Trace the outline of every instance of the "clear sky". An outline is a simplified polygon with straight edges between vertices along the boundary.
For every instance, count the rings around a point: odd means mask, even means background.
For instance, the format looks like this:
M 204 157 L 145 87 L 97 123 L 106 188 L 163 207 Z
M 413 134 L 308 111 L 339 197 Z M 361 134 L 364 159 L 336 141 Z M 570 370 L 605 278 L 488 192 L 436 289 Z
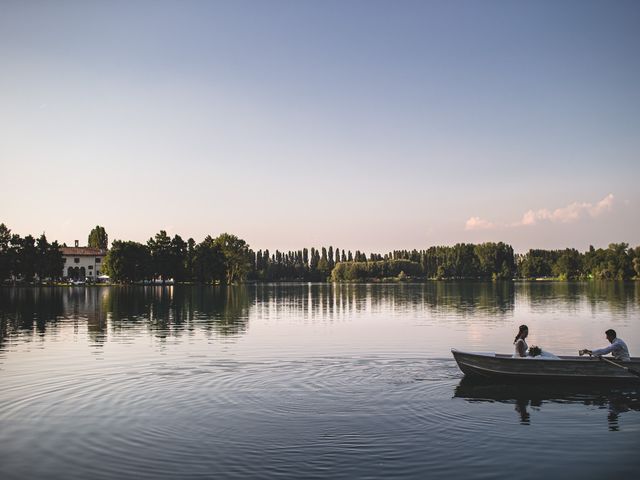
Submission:
M 243 238 L 254 248 L 287 250 L 320 245 L 379 252 L 461 242 L 506 241 L 520 251 L 530 248 L 598 247 L 613 242 L 640 243 L 640 1 L 225 1 L 0 1 L 0 220 L 19 235 L 46 233 L 50 240 L 85 243 L 90 229 L 100 223 L 112 239 L 146 240 L 160 229 L 197 240 L 227 231 Z

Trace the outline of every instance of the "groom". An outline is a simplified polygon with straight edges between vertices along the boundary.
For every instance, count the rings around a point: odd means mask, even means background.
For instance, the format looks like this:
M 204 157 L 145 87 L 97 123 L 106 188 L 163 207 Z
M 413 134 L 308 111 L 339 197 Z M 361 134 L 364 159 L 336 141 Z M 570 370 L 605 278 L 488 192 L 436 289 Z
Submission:
M 628 348 L 625 342 L 621 339 L 617 338 L 615 330 L 609 328 L 605 333 L 607 339 L 611 344 L 608 346 L 600 349 L 592 350 L 586 349 L 578 351 L 581 356 L 585 354 L 599 356 L 611 353 L 616 360 L 625 361 L 630 361 L 630 356 Z

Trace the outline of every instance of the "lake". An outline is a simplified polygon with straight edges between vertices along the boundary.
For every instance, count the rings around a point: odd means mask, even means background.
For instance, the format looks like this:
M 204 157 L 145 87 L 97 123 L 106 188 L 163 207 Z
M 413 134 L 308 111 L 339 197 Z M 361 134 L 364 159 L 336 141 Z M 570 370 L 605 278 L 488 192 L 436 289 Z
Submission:
M 614 328 L 627 343 L 633 356 L 640 356 L 640 282 L 592 282 L 474 283 L 432 282 L 423 284 L 265 284 L 230 287 L 178 286 L 172 287 L 0 288 L 0 475 L 1 479 L 230 478 L 423 478 L 441 475 L 451 478 L 599 478 L 616 475 L 635 476 L 640 466 L 640 388 L 633 385 L 479 385 L 464 381 L 449 349 L 511 353 L 519 324 L 526 323 L 531 331 L 528 341 L 554 353 L 576 355 L 579 348 L 606 346 L 605 329 Z

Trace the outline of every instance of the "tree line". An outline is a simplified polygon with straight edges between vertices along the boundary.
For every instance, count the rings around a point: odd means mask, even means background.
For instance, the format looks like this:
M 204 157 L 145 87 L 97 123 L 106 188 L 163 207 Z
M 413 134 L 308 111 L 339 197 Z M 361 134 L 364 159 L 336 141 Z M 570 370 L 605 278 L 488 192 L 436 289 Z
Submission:
M 533 249 L 522 255 L 516 255 L 516 260 L 518 276 L 522 278 L 540 278 L 551 277 L 568 280 L 581 279 L 610 279 L 623 280 L 633 278 L 640 278 L 640 246 L 631 249 L 627 243 L 611 243 L 607 249 L 590 247 L 588 251 L 582 253 L 572 248 L 561 250 L 545 250 Z
M 191 238 L 186 241 L 178 235 L 170 237 L 162 230 L 144 244 L 131 241 L 114 240 L 105 260 L 102 270 L 115 282 L 130 283 L 158 279 L 165 281 L 171 279 L 176 282 L 221 283 L 231 284 L 240 283 L 246 280 L 253 268 L 253 253 L 245 241 L 233 235 L 224 233 L 215 238 L 208 236 L 200 243 Z
M 424 250 L 396 250 L 384 254 L 340 249 L 332 246 L 284 252 L 264 250 L 253 251 L 245 241 L 232 234 L 224 233 L 216 237 L 208 236 L 199 244 L 192 238 L 185 240 L 179 235 L 170 236 L 163 229 L 145 243 L 122 240 L 113 241 L 101 269 L 116 283 L 133 283 L 153 280 L 181 282 L 234 284 L 249 281 L 356 281 L 394 279 L 400 280 L 453 279 L 503 280 L 516 278 L 599 279 L 621 279 L 640 278 L 640 247 L 630 248 L 627 243 L 610 244 L 607 249 L 590 247 L 586 253 L 575 249 L 553 250 L 532 249 L 523 254 L 515 254 L 511 246 L 502 242 L 474 244 L 461 243 L 451 246 L 434 246 Z M 44 233 L 36 240 L 31 234 L 23 238 L 11 232 L 4 224 L 0 224 L 0 282 L 18 279 L 29 282 L 35 279 L 58 279 L 63 276 L 64 261 L 58 242 L 49 243 Z M 88 246 L 107 250 L 108 236 L 103 226 L 96 226 L 88 236 Z
M 23 237 L 13 233 L 3 222 L 0 226 L 0 283 L 11 278 L 17 277 L 27 279 L 57 278 L 61 276 L 64 265 L 63 256 L 57 241 L 49 242 L 44 233 L 36 239 L 31 234 Z

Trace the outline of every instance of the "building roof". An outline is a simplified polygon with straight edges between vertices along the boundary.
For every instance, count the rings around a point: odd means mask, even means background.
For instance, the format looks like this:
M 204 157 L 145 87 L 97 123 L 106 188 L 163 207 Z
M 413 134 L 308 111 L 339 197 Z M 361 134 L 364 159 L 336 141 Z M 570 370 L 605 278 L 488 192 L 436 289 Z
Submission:
M 61 252 L 65 256 L 105 256 L 108 251 L 97 248 L 89 247 L 60 247 Z

